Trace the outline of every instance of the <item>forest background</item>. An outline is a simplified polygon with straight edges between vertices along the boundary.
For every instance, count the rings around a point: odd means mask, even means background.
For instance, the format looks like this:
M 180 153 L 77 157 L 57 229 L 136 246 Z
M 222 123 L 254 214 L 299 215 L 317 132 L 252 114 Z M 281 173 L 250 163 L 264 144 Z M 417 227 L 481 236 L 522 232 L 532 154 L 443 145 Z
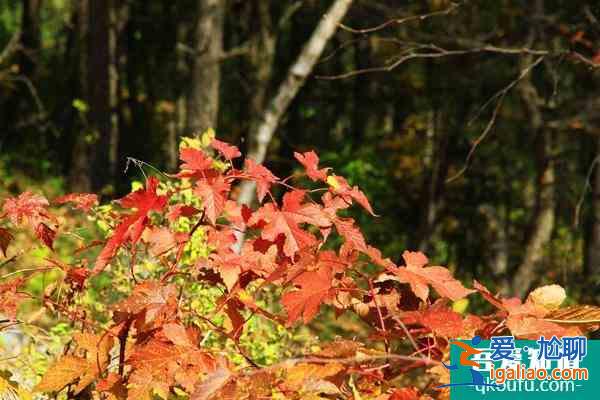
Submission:
M 598 103 L 600 6 L 590 1 L 400 1 L 370 0 L 351 2 L 340 26 L 328 41 L 308 79 L 279 120 L 264 161 L 279 177 L 294 173 L 293 152 L 315 149 L 325 163 L 360 185 L 376 203 L 377 223 L 363 224 L 368 240 L 396 260 L 405 248 L 424 250 L 438 263 L 452 267 L 463 279 L 476 275 L 494 287 L 520 294 L 549 279 L 573 288 L 572 295 L 590 301 L 600 291 L 600 174 L 595 174 L 600 149 Z M 36 183 L 54 192 L 96 190 L 111 199 L 130 191 L 129 181 L 140 171 L 126 168 L 128 157 L 144 161 L 163 171 L 175 172 L 179 136 L 192 136 L 214 127 L 218 137 L 240 146 L 244 154 L 253 148 L 258 128 L 293 64 L 330 5 L 330 1 L 221 1 L 217 0 L 137 1 L 0 0 L 0 171 L 3 193 L 16 192 Z

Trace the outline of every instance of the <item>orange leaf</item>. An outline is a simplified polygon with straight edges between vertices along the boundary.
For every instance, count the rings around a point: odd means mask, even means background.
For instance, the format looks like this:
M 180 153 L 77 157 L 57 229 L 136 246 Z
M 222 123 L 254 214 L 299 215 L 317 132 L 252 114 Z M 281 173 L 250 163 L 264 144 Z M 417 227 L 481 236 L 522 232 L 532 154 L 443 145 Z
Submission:
M 90 366 L 89 362 L 86 359 L 79 357 L 67 355 L 63 357 L 50 367 L 40 382 L 34 389 L 34 391 L 43 392 L 54 392 L 62 390 L 66 386 L 74 382 L 83 375 Z

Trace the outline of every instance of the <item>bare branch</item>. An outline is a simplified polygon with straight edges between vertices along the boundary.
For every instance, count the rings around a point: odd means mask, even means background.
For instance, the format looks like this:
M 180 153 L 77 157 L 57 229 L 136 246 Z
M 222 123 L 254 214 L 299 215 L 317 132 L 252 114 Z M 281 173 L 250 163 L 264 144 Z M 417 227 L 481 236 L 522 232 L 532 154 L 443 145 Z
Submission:
M 403 18 L 398 18 L 387 21 L 377 26 L 371 28 L 359 29 L 355 29 L 341 23 L 339 25 L 341 29 L 355 34 L 363 34 L 372 33 L 386 28 L 393 25 L 399 25 L 408 22 L 417 20 L 422 21 L 431 17 L 447 15 L 457 9 L 461 5 L 457 3 L 452 3 L 450 7 L 444 10 L 429 13 L 420 15 L 415 15 Z
M 586 176 L 584 187 L 580 197 L 574 210 L 574 214 L 573 227 L 576 228 L 578 227 L 580 218 L 581 210 L 587 193 L 591 186 L 590 183 L 591 176 L 594 171 L 594 167 L 600 162 L 600 155 L 597 155 L 593 160 L 588 169 Z
M 465 161 L 465 163 L 462 169 L 454 175 L 446 180 L 447 184 L 457 179 L 466 172 L 470 164 L 470 162 L 478 146 L 487 136 L 493 127 L 504 100 L 509 91 L 526 76 L 530 73 L 530 71 L 544 60 L 544 56 L 541 56 L 535 61 L 520 72 L 519 76 L 505 87 L 490 98 L 480 109 L 477 114 L 476 118 L 488 104 L 497 99 L 497 102 L 491 117 L 482 133 L 474 142 L 470 149 Z
M 406 50 L 404 53 L 409 53 L 401 56 L 393 62 L 386 66 L 366 68 L 352 71 L 338 75 L 322 76 L 318 76 L 315 78 L 326 80 L 334 80 L 343 79 L 363 74 L 378 72 L 391 72 L 403 63 L 412 59 L 427 59 L 487 52 L 488 53 L 494 53 L 512 55 L 531 55 L 544 56 L 551 55 L 550 51 L 546 50 L 538 50 L 525 47 L 519 48 L 506 48 L 489 45 L 477 48 L 456 50 L 448 50 L 433 44 L 418 44 L 413 47 Z
M 19 49 L 20 45 L 19 44 L 21 33 L 18 29 L 13 35 L 5 47 L 0 54 L 0 64 L 1 64 L 7 59 L 15 52 Z

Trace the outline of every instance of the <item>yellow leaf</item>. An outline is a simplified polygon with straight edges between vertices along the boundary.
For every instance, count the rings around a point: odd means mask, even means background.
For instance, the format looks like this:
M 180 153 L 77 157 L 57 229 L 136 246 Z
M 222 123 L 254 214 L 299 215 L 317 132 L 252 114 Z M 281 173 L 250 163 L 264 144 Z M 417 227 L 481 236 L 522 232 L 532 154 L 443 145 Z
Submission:
M 209 147 L 212 141 L 216 136 L 215 132 L 211 127 L 204 132 L 201 136 L 200 142 L 202 147 L 205 148 Z
M 540 287 L 536 289 L 529 294 L 528 299 L 536 305 L 538 305 L 550 310 L 558 309 L 565 299 L 566 295 L 565 289 L 558 285 L 554 284 Z
M 317 364 L 299 363 L 288 370 L 286 377 L 286 383 L 293 388 L 298 389 L 302 388 L 307 382 L 330 377 L 335 375 L 344 369 L 344 365 L 337 363 Z
M 465 313 L 469 305 L 469 301 L 467 298 L 463 298 L 453 302 L 452 305 L 452 309 L 453 311 L 458 313 L 463 314 Z
M 339 187 L 339 183 L 335 178 L 334 176 L 328 176 L 326 182 L 334 189 L 338 189 Z

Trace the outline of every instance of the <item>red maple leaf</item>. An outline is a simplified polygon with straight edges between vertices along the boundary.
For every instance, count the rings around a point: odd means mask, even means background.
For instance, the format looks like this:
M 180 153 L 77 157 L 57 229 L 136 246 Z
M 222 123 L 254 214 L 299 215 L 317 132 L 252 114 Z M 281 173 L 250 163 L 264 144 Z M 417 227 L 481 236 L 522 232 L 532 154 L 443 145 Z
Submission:
M 350 218 L 343 218 L 335 217 L 333 221 L 337 231 L 345 240 L 344 245 L 344 250 L 357 250 L 365 253 L 368 251 L 366 243 L 363 235 L 359 228 L 355 226 L 354 219 Z
M 228 160 L 232 160 L 241 156 L 241 153 L 237 147 L 218 140 L 214 138 L 211 143 L 211 147 L 212 147 L 216 150 Z
M 261 203 L 265 196 L 268 192 L 272 184 L 278 181 L 278 179 L 274 174 L 261 164 L 257 164 L 253 159 L 247 158 L 245 161 L 245 169 L 244 171 L 248 178 L 252 179 L 256 183 L 257 197 Z
M 85 212 L 89 211 L 94 206 L 98 205 L 98 197 L 96 194 L 86 193 L 71 193 L 66 195 L 58 197 L 53 202 L 57 204 L 72 203 L 74 207 L 81 210 Z
M 0 312 L 10 319 L 15 321 L 18 307 L 22 301 L 28 298 L 30 296 L 18 291 L 25 281 L 23 278 L 17 278 L 0 284 Z
M 6 257 L 6 252 L 8 247 L 10 243 L 14 238 L 14 237 L 11 233 L 11 232 L 4 228 L 0 227 L 0 249 L 5 257 Z
M 119 200 L 119 202 L 123 207 L 137 209 L 134 213 L 124 217 L 116 228 L 97 259 L 93 271 L 94 274 L 101 272 L 117 253 L 118 250 L 128 239 L 134 246 L 141 236 L 145 227 L 148 223 L 148 213 L 152 211 L 161 211 L 167 203 L 168 197 L 164 195 L 158 195 L 156 192 L 159 182 L 155 177 L 151 177 L 147 180 L 145 189 L 140 189 Z
M 341 176 L 334 175 L 328 178 L 328 182 L 330 183 L 330 190 L 335 194 L 343 198 L 346 202 L 350 203 L 354 201 L 359 204 L 372 215 L 375 216 L 376 215 L 373 210 L 367 197 L 357 186 L 351 187 L 345 178 Z
M 154 256 L 161 256 L 173 249 L 178 245 L 186 242 L 188 235 L 182 232 L 176 233 L 165 227 L 154 227 L 145 230 L 141 238 L 150 245 L 149 250 L 150 254 Z
M 195 188 L 194 193 L 195 194 L 202 199 L 202 207 L 209 221 L 214 225 L 216 224 L 216 219 L 223 213 L 230 188 L 230 184 L 225 181 L 223 177 L 219 177 L 210 181 L 206 180 L 198 181 Z
M 41 222 L 35 227 L 35 233 L 38 238 L 49 248 L 53 251 L 53 243 L 55 239 L 56 235 L 56 231 L 51 228 L 46 224 Z
M 323 211 L 321 206 L 311 203 L 302 203 L 305 196 L 305 191 L 295 190 L 284 195 L 282 208 L 279 210 L 275 204 L 269 203 L 262 207 L 254 213 L 249 222 L 251 226 L 264 221 L 265 225 L 262 230 L 261 237 L 274 243 L 279 235 L 283 235 L 285 239 L 283 248 L 285 256 L 292 257 L 301 249 L 315 245 L 317 241 L 315 236 L 300 227 L 301 223 L 308 223 L 315 226 L 327 226 L 331 224 L 329 218 Z
M 417 389 L 413 387 L 406 387 L 404 388 L 396 389 L 390 396 L 387 400 L 418 400 L 421 398 Z
M 464 330 L 463 320 L 461 315 L 448 308 L 444 300 L 439 300 L 431 306 L 423 310 L 403 312 L 402 316 L 402 320 L 408 325 L 415 323 L 419 324 L 429 329 L 437 336 L 441 336 L 447 338 L 455 338 L 461 336 Z
M 331 299 L 333 292 L 331 288 L 332 286 L 333 273 L 332 268 L 326 265 L 314 271 L 307 271 L 297 276 L 292 282 L 300 288 L 286 293 L 282 296 L 281 302 L 287 311 L 288 317 L 287 324 L 291 325 L 302 316 L 304 323 L 310 322 L 318 312 L 321 304 L 325 301 Z
M 169 210 L 167 214 L 167 218 L 172 222 L 176 221 L 180 217 L 190 217 L 200 212 L 199 210 L 194 207 L 188 205 L 182 204 L 173 205 Z
M 329 168 L 318 169 L 319 158 L 313 150 L 308 152 L 302 153 L 294 152 L 294 157 L 305 167 L 307 176 L 314 181 L 326 181 L 327 177 L 327 172 Z
M 426 301 L 429 295 L 429 284 L 437 291 L 440 296 L 448 298 L 454 301 L 458 300 L 474 292 L 474 290 L 465 288 L 460 282 L 453 277 L 447 268 L 439 266 L 424 267 L 429 262 L 426 256 L 420 252 L 416 252 L 404 251 L 403 256 L 406 266 L 398 268 L 399 267 L 386 266 L 396 277 L 398 281 L 409 284 L 412 290 L 421 300 Z
M 185 178 L 204 179 L 208 177 L 213 177 L 217 174 L 213 167 L 213 160 L 202 151 L 194 148 L 184 148 L 180 150 L 180 158 L 183 162 L 181 166 L 181 172 L 176 177 Z
M 3 214 L 7 216 L 14 225 L 26 224 L 33 228 L 34 228 L 41 222 L 51 219 L 51 217 L 46 210 L 49 205 L 48 200 L 43 196 L 34 194 L 27 191 L 22 193 L 17 197 L 7 198 L 3 206 Z

